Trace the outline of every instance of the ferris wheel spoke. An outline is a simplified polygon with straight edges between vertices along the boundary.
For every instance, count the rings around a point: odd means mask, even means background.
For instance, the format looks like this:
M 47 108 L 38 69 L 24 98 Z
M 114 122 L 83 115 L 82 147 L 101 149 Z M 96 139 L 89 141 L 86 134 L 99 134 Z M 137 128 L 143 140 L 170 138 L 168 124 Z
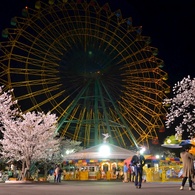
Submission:
M 153 111 L 148 109 L 146 110 L 145 111 L 145 107 L 140 107 L 139 103 L 137 107 L 132 101 L 132 106 L 128 109 L 127 107 L 123 107 L 125 108 L 123 109 L 127 111 L 124 114 L 124 119 L 125 117 L 127 121 L 130 120 L 129 122 L 133 127 L 133 129 L 135 129 L 139 136 L 148 134 L 149 131 L 150 135 L 150 139 L 152 136 L 153 138 L 156 137 L 156 133 L 155 129 L 158 129 L 163 124 L 161 120 L 161 124 L 153 125 L 157 123 L 156 122 L 155 120 L 151 120 L 152 117 L 156 118 L 155 117 Z M 144 131 L 140 128 L 141 126 L 142 123 L 142 128 L 144 127 L 147 129 L 143 132 Z M 127 114 L 131 111 L 131 115 Z M 123 104 L 120 105 L 123 106 Z M 135 119 L 136 116 L 136 121 Z M 156 117 L 158 117 L 157 115 Z M 148 113 L 147 111 L 148 110 Z
M 158 104 L 155 106 L 156 105 L 149 102 L 145 102 L 143 101 L 143 103 L 139 103 L 143 100 L 138 100 L 136 98 L 132 98 L 131 101 L 132 102 L 130 105 L 131 110 L 132 108 L 137 108 L 135 109 L 139 111 L 137 112 L 145 112 L 143 113 L 148 114 L 152 117 L 153 116 L 155 117 L 156 116 L 157 118 L 158 114 L 156 112 L 156 110 L 161 109 L 157 108 L 160 106 Z M 128 106 L 128 101 L 130 101 L 130 100 L 124 100 L 124 104 L 126 103 Z M 147 106 L 144 105 L 147 103 Z M 129 112 L 130 110 L 128 110 L 128 114 Z M 125 110 L 125 105 L 124 108 Z M 121 106 L 123 106 L 122 104 Z M 128 109 L 127 107 L 126 109 Z M 155 108 L 155 111 L 154 110 Z
M 76 1 L 57 1 L 52 4 L 48 4 L 43 1 L 35 4 L 35 9 L 25 7 L 22 11 L 22 17 L 14 17 L 12 20 L 13 27 L 4 29 L 2 33 L 4 39 L 1 43 L 0 58 L 1 69 L 0 80 L 8 89 L 14 88 L 13 94 L 15 99 L 18 99 L 18 106 L 25 111 L 50 111 L 54 113 L 58 116 L 58 127 L 56 131 L 62 136 L 72 139 L 80 141 L 87 147 L 101 142 L 102 138 L 102 133 L 109 133 L 111 142 L 123 147 L 132 145 L 137 146 L 146 144 L 150 144 L 152 140 L 158 138 L 157 129 L 163 125 L 162 116 L 166 113 L 166 109 L 162 105 L 162 100 L 166 98 L 166 94 L 170 92 L 170 88 L 166 82 L 168 75 L 163 69 L 164 64 L 163 60 L 157 58 L 158 49 L 150 46 L 150 37 L 142 35 L 142 26 L 134 27 L 131 18 L 123 18 L 120 9 L 112 12 L 108 4 L 101 6 L 95 1 L 83 1 L 79 3 Z

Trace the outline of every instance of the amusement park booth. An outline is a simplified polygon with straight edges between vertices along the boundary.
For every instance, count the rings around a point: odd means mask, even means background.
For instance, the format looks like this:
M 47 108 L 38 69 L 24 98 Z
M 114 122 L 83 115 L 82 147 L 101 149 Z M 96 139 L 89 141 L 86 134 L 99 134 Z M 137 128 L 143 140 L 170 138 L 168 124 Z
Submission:
M 87 149 L 86 149 L 76 153 L 71 154 L 66 156 L 66 159 L 64 159 L 64 167 L 66 167 L 66 173 L 65 180 L 73 179 L 80 180 L 89 180 L 108 179 L 106 180 L 121 178 L 119 177 L 123 175 L 123 172 L 124 160 L 129 157 L 134 155 L 135 151 L 125 149 L 115 145 L 108 143 L 103 143 Z M 67 168 L 70 167 L 70 169 Z

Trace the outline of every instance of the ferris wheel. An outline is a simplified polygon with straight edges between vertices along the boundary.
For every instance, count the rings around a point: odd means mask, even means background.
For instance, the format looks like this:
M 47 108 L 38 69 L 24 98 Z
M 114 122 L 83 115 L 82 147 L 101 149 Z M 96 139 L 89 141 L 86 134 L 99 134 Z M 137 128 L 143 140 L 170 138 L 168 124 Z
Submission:
M 142 36 L 142 27 L 133 27 L 131 18 L 124 19 L 120 10 L 112 12 L 108 4 L 100 5 L 94 0 L 65 0 L 59 1 L 49 0 L 48 2 L 36 1 L 35 8 L 25 7 L 22 11 L 22 15 L 11 18 L 12 27 L 4 29 L 2 33 L 3 40 L 1 44 L 0 56 L 1 72 L 1 82 L 8 89 L 14 89 L 13 94 L 23 112 L 36 110 L 46 112 L 50 111 L 58 116 L 58 127 L 56 131 L 62 136 L 82 142 L 84 146 L 90 146 L 103 142 L 102 134 L 109 133 L 109 142 L 124 147 L 128 146 L 148 145 L 152 142 L 158 141 L 158 130 L 164 126 L 162 117 L 166 112 L 162 104 L 163 100 L 170 91 L 169 87 L 166 83 L 168 76 L 166 72 L 162 70 L 163 61 L 157 57 L 158 49 L 150 46 L 150 37 Z

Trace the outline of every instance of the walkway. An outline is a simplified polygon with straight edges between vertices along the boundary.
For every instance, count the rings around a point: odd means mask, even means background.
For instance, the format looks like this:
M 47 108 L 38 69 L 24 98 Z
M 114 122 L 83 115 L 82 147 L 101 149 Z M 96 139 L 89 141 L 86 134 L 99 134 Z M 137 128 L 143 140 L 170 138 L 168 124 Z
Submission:
M 136 195 L 162 195 L 166 194 L 173 195 L 178 195 L 182 194 L 182 195 L 191 193 L 195 193 L 188 190 L 188 183 L 183 191 L 179 191 L 180 183 L 176 182 L 170 183 L 143 183 L 142 189 L 136 189 L 133 183 L 126 183 L 114 181 L 64 181 L 58 184 L 54 183 L 42 183 L 24 184 L 0 183 L 0 195 L 64 195 L 120 195 L 131 195 L 129 194 Z

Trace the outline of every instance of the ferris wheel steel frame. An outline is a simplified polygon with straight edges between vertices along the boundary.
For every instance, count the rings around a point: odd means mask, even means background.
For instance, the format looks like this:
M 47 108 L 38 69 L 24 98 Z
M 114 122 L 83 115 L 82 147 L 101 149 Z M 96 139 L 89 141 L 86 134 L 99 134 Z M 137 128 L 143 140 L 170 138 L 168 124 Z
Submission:
M 158 58 L 158 49 L 150 46 L 150 37 L 142 35 L 142 27 L 133 27 L 131 18 L 123 18 L 120 10 L 112 12 L 108 4 L 101 6 L 95 0 L 87 1 L 83 0 L 77 1 L 70 0 L 56 1 L 49 0 L 48 4 L 41 1 L 37 1 L 34 9 L 27 7 L 22 10 L 22 16 L 13 17 L 11 20 L 12 27 L 4 29 L 2 33 L 3 39 L 1 43 L 0 58 L 1 70 L 1 83 L 8 89 L 14 89 L 13 95 L 18 101 L 18 105 L 24 112 L 36 110 L 39 111 L 50 111 L 57 114 L 59 123 L 57 131 L 62 136 L 76 140 L 81 141 L 84 146 L 90 146 L 101 142 L 103 133 L 107 133 L 111 135 L 109 139 L 111 143 L 117 144 L 123 147 L 130 145 L 138 146 L 143 145 L 149 145 L 151 140 L 158 139 L 158 135 L 157 131 L 164 125 L 163 117 L 166 111 L 162 104 L 162 100 L 166 98 L 166 94 L 170 92 L 170 88 L 166 82 L 168 75 L 162 68 L 164 64 L 163 60 Z

